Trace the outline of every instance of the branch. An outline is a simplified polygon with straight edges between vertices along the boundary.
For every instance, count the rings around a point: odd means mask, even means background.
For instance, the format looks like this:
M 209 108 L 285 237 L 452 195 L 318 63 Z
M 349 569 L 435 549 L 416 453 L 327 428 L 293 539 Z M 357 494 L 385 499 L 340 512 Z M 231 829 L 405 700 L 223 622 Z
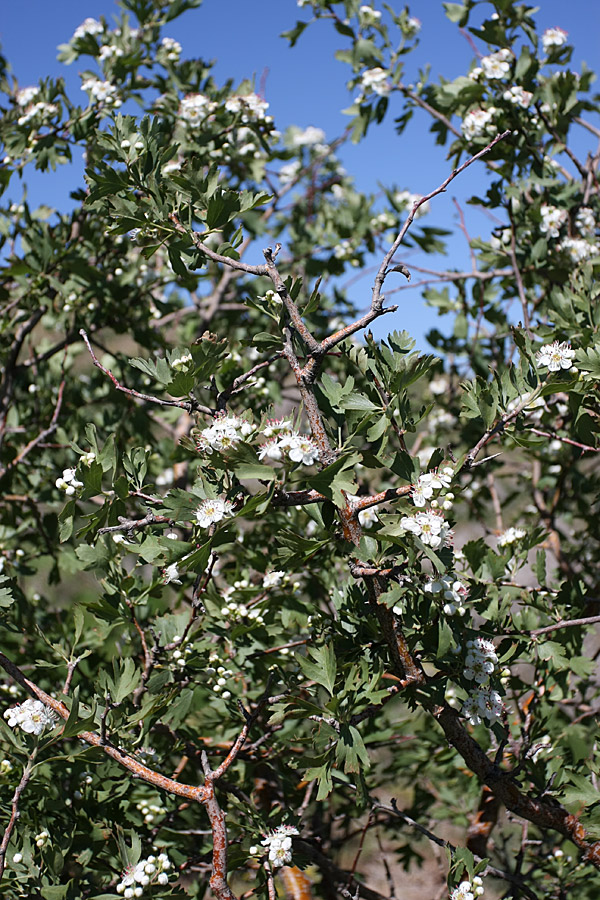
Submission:
M 154 771 L 130 756 L 124 751 L 110 744 L 103 744 L 101 735 L 94 732 L 82 731 L 77 734 L 77 738 L 100 749 L 135 776 L 159 789 L 205 804 L 209 793 L 204 786 L 196 786 L 186 785 L 164 776 Z M 69 717 L 70 713 L 69 709 L 61 702 L 52 697 L 27 678 L 15 664 L 0 652 L 0 666 L 33 697 L 41 701 L 66 721 Z
M 167 516 L 155 515 L 154 511 L 149 511 L 143 519 L 134 520 L 119 516 L 118 519 L 120 523 L 119 525 L 105 527 L 98 530 L 97 535 L 110 533 L 123 532 L 130 532 L 154 524 L 164 524 L 173 525 L 174 520 Z
M 197 411 L 201 412 L 207 415 L 214 415 L 211 410 L 199 404 L 194 400 L 185 401 L 161 399 L 153 396 L 141 393 L 133 389 L 130 389 L 121 384 L 113 373 L 102 365 L 97 358 L 91 346 L 88 336 L 84 329 L 80 329 L 79 333 L 83 339 L 91 356 L 94 365 L 110 378 L 117 390 L 122 392 L 139 400 L 150 402 L 163 406 L 176 407 L 186 410 L 190 414 Z
M 58 426 L 58 418 L 61 409 L 65 384 L 64 379 L 59 386 L 57 399 L 52 417 L 49 426 L 44 429 L 21 450 L 13 460 L 0 470 L 0 479 L 21 463 L 32 450 L 55 432 Z
M 38 750 L 37 742 L 36 743 L 23 770 L 22 776 L 19 783 L 15 789 L 11 803 L 11 815 L 0 844 L 0 881 L 2 878 L 5 867 L 6 854 L 11 837 L 19 817 L 20 816 L 19 805 L 20 798 L 28 783 L 32 774 L 33 766 Z
M 600 622 L 600 616 L 593 616 L 591 617 L 587 617 L 569 620 L 561 620 L 551 625 L 540 628 L 529 632 L 529 636 L 536 636 L 542 634 L 549 633 L 563 628 L 596 624 Z
M 376 275 L 372 293 L 371 308 L 379 308 L 384 300 L 381 296 L 381 289 L 389 271 L 388 267 L 411 225 L 418 209 L 426 202 L 446 190 L 451 181 L 455 178 L 474 162 L 486 154 L 501 140 L 511 134 L 510 129 L 498 135 L 483 149 L 468 159 L 460 166 L 454 169 L 441 185 L 415 203 L 404 224 L 402 229 L 386 254 Z
M 209 248 L 202 240 L 202 234 L 195 232 L 189 232 L 181 223 L 176 214 L 172 214 L 168 217 L 175 227 L 176 231 L 190 238 L 195 247 L 208 257 L 211 261 L 222 264 L 233 269 L 257 276 L 264 276 L 268 274 L 266 265 L 255 266 L 247 264 L 235 259 L 218 254 Z

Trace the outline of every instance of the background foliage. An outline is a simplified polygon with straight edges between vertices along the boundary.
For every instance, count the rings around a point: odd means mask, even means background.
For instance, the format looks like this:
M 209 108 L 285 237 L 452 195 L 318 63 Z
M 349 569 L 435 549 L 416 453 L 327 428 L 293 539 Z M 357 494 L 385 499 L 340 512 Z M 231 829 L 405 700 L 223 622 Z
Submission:
M 459 210 L 472 270 L 433 269 L 425 300 L 455 318 L 452 331 L 428 336 L 435 355 L 421 353 L 401 329 L 376 341 L 369 324 L 397 308 L 385 303 L 410 275 L 399 249 L 416 245 L 439 257 L 446 234 L 434 226 L 436 183 L 426 199 L 389 185 L 376 198 L 359 193 L 318 128 L 278 132 L 254 83 L 217 85 L 203 59 L 184 60 L 167 27 L 200 0 L 122 0 L 119 27 L 87 19 L 60 51 L 63 62 L 81 65 L 85 104 L 74 103 L 60 79 L 22 88 L 2 61 L 2 187 L 36 169 L 51 170 L 84 150 L 87 175 L 67 215 L 23 203 L 2 208 L 2 374 L 0 405 L 2 691 L 8 712 L 0 724 L 4 840 L 0 846 L 3 896 L 61 898 L 267 894 L 379 897 L 410 885 L 412 874 L 440 846 L 443 883 L 461 899 L 482 874 L 490 896 L 595 898 L 600 860 L 596 747 L 598 579 L 598 286 L 598 102 L 591 72 L 569 70 L 571 47 L 560 28 L 537 35 L 532 9 L 511 1 L 443 3 L 448 18 L 470 31 L 479 57 L 470 72 L 452 81 L 403 83 L 404 59 L 418 41 L 419 23 L 407 10 L 376 10 L 352 0 L 303 2 L 288 41 L 309 40 L 314 19 L 326 19 L 346 45 L 338 54 L 357 93 L 342 140 L 359 140 L 391 114 L 401 135 L 418 109 L 431 117 L 432 139 L 448 148 L 448 181 L 486 165 L 492 174 L 489 190 L 469 203 L 490 213 L 490 233 L 475 237 Z M 369 309 L 352 310 L 338 278 L 374 254 L 379 260 Z M 30 694 L 68 722 L 42 724 L 23 703 Z M 569 149 L 573 128 L 591 139 L 587 159 Z

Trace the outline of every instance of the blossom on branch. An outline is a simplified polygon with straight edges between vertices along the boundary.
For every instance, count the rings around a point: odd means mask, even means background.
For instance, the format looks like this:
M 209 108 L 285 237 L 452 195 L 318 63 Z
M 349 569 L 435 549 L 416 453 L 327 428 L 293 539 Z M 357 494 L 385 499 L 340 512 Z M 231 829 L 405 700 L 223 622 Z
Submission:
M 537 354 L 536 358 L 538 366 L 548 368 L 550 372 L 556 372 L 562 369 L 568 369 L 572 367 L 575 354 L 568 342 L 561 342 L 555 341 L 551 344 L 543 345 Z
M 420 538 L 423 544 L 430 546 L 434 549 L 445 546 L 451 535 L 450 529 L 443 515 L 433 510 L 426 511 L 417 513 L 415 516 L 403 516 L 400 522 L 401 527 L 406 531 L 411 533 Z
M 485 77 L 491 80 L 495 80 L 504 78 L 510 70 L 510 64 L 509 60 L 512 60 L 512 54 L 510 50 L 506 49 L 502 49 L 488 56 L 484 56 L 480 61 Z
M 230 501 L 219 498 L 205 500 L 200 506 L 196 512 L 196 518 L 197 522 L 201 527 L 206 528 L 223 520 L 224 518 L 233 514 L 233 505 Z
M 268 848 L 268 854 L 269 862 L 275 867 L 280 867 L 284 865 L 288 865 L 292 860 L 292 836 L 299 834 L 298 830 L 292 826 L 281 825 L 276 829 L 261 842 L 262 846 Z
M 463 705 L 462 712 L 472 725 L 476 725 L 481 724 L 484 718 L 488 720 L 488 724 L 491 725 L 495 722 L 500 720 L 504 707 L 500 694 L 496 691 L 490 688 L 478 688 L 465 701 Z
M 566 43 L 568 36 L 568 32 L 559 27 L 550 27 L 543 32 L 542 39 L 542 44 L 544 52 L 549 53 L 552 49 L 561 47 Z
M 56 725 L 57 718 L 54 712 L 46 707 L 40 700 L 30 698 L 21 703 L 4 711 L 3 717 L 7 720 L 7 724 L 12 728 L 20 727 L 24 732 L 38 736 L 43 732 L 45 728 L 52 728 Z

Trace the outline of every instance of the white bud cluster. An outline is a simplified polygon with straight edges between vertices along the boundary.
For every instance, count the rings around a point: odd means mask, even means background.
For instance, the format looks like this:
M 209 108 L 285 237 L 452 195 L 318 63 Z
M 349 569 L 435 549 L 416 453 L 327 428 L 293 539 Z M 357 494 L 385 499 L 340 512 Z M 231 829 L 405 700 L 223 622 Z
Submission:
M 116 890 L 118 894 L 122 894 L 125 900 L 144 896 L 145 888 L 157 885 L 164 886 L 168 884 L 169 877 L 168 872 L 172 866 L 167 854 L 161 853 L 157 856 L 151 855 L 141 860 L 134 866 L 130 866 L 123 874 L 121 882 L 117 885 Z
M 49 842 L 49 834 L 46 830 L 42 830 L 39 834 L 36 834 L 34 839 L 36 847 L 40 849 L 46 846 Z
M 510 527 L 500 534 L 498 535 L 497 542 L 499 547 L 506 547 L 518 542 L 527 536 L 525 530 L 518 528 Z
M 96 459 L 96 455 L 93 451 L 89 451 L 84 453 L 80 457 L 80 463 L 89 467 Z
M 5 758 L 0 761 L 0 777 L 6 777 L 14 770 L 14 766 L 12 764 L 8 759 Z
M 445 615 L 450 616 L 457 614 L 461 617 L 465 615 L 467 609 L 464 603 L 466 597 L 468 593 L 468 588 L 451 573 L 447 573 L 426 583 L 423 590 L 437 598 L 440 594 L 440 599 L 444 600 L 443 611 Z
M 144 801 L 140 801 L 136 803 L 136 809 L 141 813 L 144 818 L 145 825 L 152 825 L 156 817 L 165 815 L 166 811 L 165 807 L 161 806 L 160 803 L 152 803 Z
M 59 490 L 63 490 L 67 496 L 73 496 L 76 492 L 84 487 L 84 484 L 76 478 L 76 468 L 68 468 L 63 471 L 63 475 L 56 480 L 55 485 Z
M 187 370 L 188 366 L 192 361 L 192 357 L 190 353 L 184 353 L 182 356 L 173 358 L 170 363 L 172 369 L 176 371 L 183 371 Z
M 206 674 L 210 676 L 213 682 L 212 687 L 213 692 L 220 694 L 222 698 L 226 700 L 231 697 L 231 692 L 227 689 L 228 681 L 235 673 L 231 670 L 221 665 L 217 667 L 210 666 L 205 669 Z M 215 657 L 211 657 L 212 662 L 217 661 Z
M 483 895 L 485 891 L 481 877 L 475 876 L 471 882 L 466 880 L 460 883 L 452 892 L 450 896 L 450 900 L 475 900 L 475 898 Z

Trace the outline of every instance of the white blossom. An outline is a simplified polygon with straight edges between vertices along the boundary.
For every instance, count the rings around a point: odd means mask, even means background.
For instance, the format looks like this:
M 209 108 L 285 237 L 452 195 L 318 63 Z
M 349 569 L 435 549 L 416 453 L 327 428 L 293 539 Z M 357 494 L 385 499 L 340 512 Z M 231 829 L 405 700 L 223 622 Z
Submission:
M 265 837 L 261 844 L 268 849 L 268 855 L 269 861 L 275 868 L 287 865 L 292 861 L 292 836 L 300 834 L 295 827 L 282 825 Z
M 500 720 L 504 708 L 500 693 L 490 688 L 482 687 L 475 690 L 465 701 L 462 708 L 462 712 L 472 725 L 480 725 L 484 718 L 488 720 L 489 725 Z
M 494 672 L 498 659 L 493 644 L 488 640 L 481 638 L 477 638 L 476 640 L 467 642 L 467 652 L 463 674 L 466 679 L 475 681 L 481 685 L 486 684 L 489 680 L 489 676 Z
M 291 435 L 281 439 L 280 444 L 283 444 L 287 450 L 289 459 L 293 462 L 300 463 L 307 466 L 313 465 L 319 458 L 319 451 L 312 438 L 300 435 Z
M 523 529 L 512 527 L 510 527 L 500 534 L 497 539 L 498 546 L 503 547 L 508 546 L 521 540 L 526 537 L 526 533 Z
M 426 506 L 428 501 L 430 501 L 438 491 L 449 487 L 451 483 L 453 471 L 450 467 L 445 467 L 440 471 L 434 471 L 420 475 L 414 488 L 411 496 L 415 506 L 422 507 Z
M 572 367 L 575 354 L 568 342 L 561 342 L 555 341 L 551 344 L 543 345 L 537 354 L 536 358 L 538 366 L 543 367 L 548 367 L 550 372 L 556 372 L 562 369 L 568 369 Z
M 277 174 L 281 185 L 285 186 L 295 181 L 302 169 L 302 165 L 300 161 L 296 160 L 282 166 Z
M 596 227 L 595 215 L 592 209 L 587 207 L 582 207 L 577 213 L 575 221 L 577 227 L 581 234 L 585 236 L 591 237 L 595 235 Z
M 46 119 L 50 118 L 58 113 L 58 106 L 41 101 L 28 107 L 23 115 L 18 118 L 17 123 L 20 127 L 37 119 L 39 124 Z
M 204 95 L 200 93 L 187 94 L 180 102 L 179 111 L 179 117 L 189 124 L 195 125 L 207 115 L 214 110 L 214 104 Z
M 161 48 L 166 51 L 166 56 L 168 60 L 175 61 L 179 59 L 183 48 L 179 42 L 169 37 L 164 37 L 161 41 Z
M 116 86 L 107 81 L 102 81 L 94 77 L 84 80 L 80 89 L 89 93 L 93 100 L 117 107 L 120 106 L 122 102 L 118 96 L 118 90 Z
M 451 534 L 449 527 L 443 515 L 435 510 L 428 510 L 423 512 L 419 512 L 414 516 L 404 516 L 400 522 L 401 527 L 406 531 L 419 537 L 423 544 L 430 546 L 435 549 L 446 544 Z
M 406 31 L 409 37 L 413 37 L 417 35 L 420 31 L 422 26 L 421 20 L 416 17 L 412 16 L 408 19 Z
M 381 12 L 368 5 L 362 5 L 359 9 L 359 17 L 361 24 L 367 26 L 377 24 L 381 18 Z
M 17 91 L 16 98 L 17 105 L 24 107 L 28 106 L 37 96 L 40 90 L 39 86 L 28 86 Z
M 77 40 L 82 38 L 89 34 L 90 35 L 101 34 L 104 30 L 104 26 L 96 19 L 89 17 L 85 19 L 83 23 L 76 28 L 71 40 Z
M 443 610 L 444 614 L 450 616 L 457 614 L 462 617 L 466 612 L 464 601 L 467 595 L 468 591 L 465 585 L 451 574 L 447 573 L 429 581 L 424 586 L 424 591 L 433 595 L 434 597 L 441 594 L 444 601 Z
M 525 90 L 519 85 L 513 85 L 504 92 L 503 99 L 523 108 L 528 108 L 532 102 L 533 94 Z
M 102 61 L 116 59 L 122 57 L 124 54 L 124 50 L 120 47 L 113 45 L 107 44 L 100 47 L 99 55 L 99 59 Z
M 241 118 L 242 122 L 248 122 L 252 120 L 264 120 L 266 111 L 270 104 L 254 92 L 244 95 L 234 95 L 225 102 L 225 109 L 229 112 L 236 114 L 241 113 Z
M 172 563 L 163 570 L 163 580 L 164 584 L 174 583 L 175 584 L 180 584 L 182 583 L 179 577 L 180 574 L 177 563 Z
M 503 79 L 510 71 L 512 56 L 511 50 L 506 49 L 502 49 L 494 53 L 483 57 L 480 61 L 485 77 L 491 80 Z
M 90 466 L 94 463 L 96 459 L 96 455 L 94 451 L 89 451 L 83 453 L 80 457 L 80 461 L 83 465 Z
M 542 36 L 542 43 L 544 52 L 549 53 L 554 47 L 558 48 L 562 46 L 567 42 L 568 32 L 559 27 L 550 27 L 545 30 Z
M 233 515 L 233 506 L 230 501 L 219 498 L 205 500 L 200 506 L 196 512 L 196 520 L 201 527 L 206 528 L 221 521 L 227 516 Z
M 373 525 L 378 521 L 378 516 L 376 511 L 374 507 L 369 507 L 358 512 L 358 519 L 359 523 L 363 528 L 368 526 Z
M 499 111 L 493 106 L 486 109 L 476 109 L 467 113 L 462 122 L 461 129 L 464 137 L 468 140 L 485 135 L 492 135 L 497 130 L 493 126 L 494 115 Z
M 540 226 L 540 231 L 552 238 L 558 237 L 561 228 L 567 219 L 567 211 L 547 204 L 543 204 L 540 211 L 542 220 Z
M 388 78 L 388 71 L 380 67 L 375 67 L 364 72 L 361 78 L 361 82 L 362 88 L 365 93 L 373 92 L 381 96 L 387 95 L 390 90 L 390 84 Z
M 598 253 L 597 248 L 592 244 L 583 238 L 578 238 L 566 237 L 559 243 L 558 247 L 569 255 L 573 263 L 577 264 L 583 262 L 592 256 Z
M 7 709 L 2 716 L 7 720 L 7 724 L 12 728 L 20 727 L 24 732 L 38 736 L 43 732 L 45 728 L 53 728 L 57 720 L 55 713 L 43 704 L 42 701 L 29 698 L 22 703 Z
M 302 131 L 295 131 L 292 136 L 291 143 L 293 147 L 310 146 L 321 144 L 325 141 L 326 136 L 324 131 L 320 128 L 313 126 L 309 126 Z

